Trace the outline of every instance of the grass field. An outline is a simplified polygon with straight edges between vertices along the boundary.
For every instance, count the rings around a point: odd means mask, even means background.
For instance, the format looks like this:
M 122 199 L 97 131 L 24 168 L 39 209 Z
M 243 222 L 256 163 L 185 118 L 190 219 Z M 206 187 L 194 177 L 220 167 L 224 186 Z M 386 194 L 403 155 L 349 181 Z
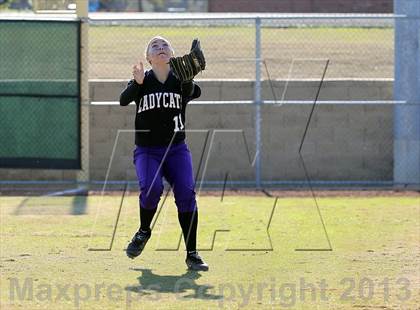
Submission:
M 291 61 L 295 58 L 306 58 L 303 62 L 297 63 L 293 73 L 293 78 L 319 78 L 322 73 L 322 63 L 313 59 L 331 59 L 327 78 L 393 78 L 394 30 L 390 28 L 320 28 L 262 28 L 262 57 L 266 59 L 271 79 L 287 78 Z M 89 74 L 91 79 L 124 79 L 130 77 L 132 64 L 143 57 L 146 44 L 151 37 L 158 35 L 166 36 L 172 43 L 177 54 L 182 54 L 188 51 L 193 37 L 200 37 L 208 63 L 207 68 L 199 78 L 242 78 L 251 79 L 255 78 L 255 38 L 255 27 L 236 26 L 228 27 L 167 27 L 91 26 L 89 34 L 89 56 L 90 70 Z M 262 71 L 263 78 L 267 78 L 267 72 Z
M 317 199 L 332 247 L 332 251 L 326 251 L 329 247 L 314 201 L 310 196 L 290 197 L 282 193 L 275 204 L 275 198 L 265 196 L 225 195 L 222 202 L 220 196 L 202 196 L 198 198 L 200 212 L 199 241 L 200 252 L 210 266 L 210 271 L 201 273 L 187 272 L 184 262 L 183 244 L 176 250 L 180 235 L 173 198 L 169 197 L 157 219 L 152 238 L 143 254 L 135 260 L 128 259 L 123 251 L 138 224 L 137 196 L 131 193 L 122 200 L 120 196 L 56 197 L 0 197 L 1 225 L 1 292 L 0 309 L 7 309 L 141 309 L 212 309 L 216 308 L 281 309 L 418 309 L 420 301 L 420 250 L 420 198 L 418 194 L 365 197 L 361 196 L 321 197 Z M 89 248 L 108 248 L 112 236 L 113 228 L 121 201 L 122 209 L 112 251 L 88 251 Z M 212 239 L 215 230 L 231 230 L 217 233 L 214 244 Z M 320 248 L 324 251 L 308 251 Z

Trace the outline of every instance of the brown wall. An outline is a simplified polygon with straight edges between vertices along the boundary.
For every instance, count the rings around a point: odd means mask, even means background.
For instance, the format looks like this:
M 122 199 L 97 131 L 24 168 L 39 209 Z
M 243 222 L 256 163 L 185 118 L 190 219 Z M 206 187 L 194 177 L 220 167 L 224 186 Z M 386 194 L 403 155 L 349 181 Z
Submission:
M 388 104 L 378 105 L 370 105 L 320 104 L 314 112 L 311 128 L 306 137 L 302 152 L 308 172 L 313 180 L 334 181 L 393 181 L 393 106 Z M 255 107 L 251 105 L 227 104 L 220 105 L 208 104 L 192 104 L 188 109 L 186 123 L 188 129 L 197 131 L 187 133 L 187 141 L 192 154 L 195 170 L 198 167 L 206 137 L 205 130 L 209 130 L 208 146 L 204 154 L 206 170 L 204 181 L 222 181 L 228 172 L 232 181 L 255 181 L 255 168 L 250 164 L 255 153 L 254 117 Z M 137 181 L 132 158 L 134 146 L 133 126 L 136 106 L 121 107 L 115 103 L 108 105 L 93 105 L 91 109 L 90 156 L 90 175 L 92 180 L 104 181 L 109 168 L 109 180 L 128 181 Z M 261 176 L 264 181 L 305 181 L 305 174 L 297 152 L 311 106 L 310 104 L 287 104 L 282 106 L 264 105 L 261 109 L 261 169 Z M 249 151 L 248 156 L 243 134 Z
M 208 8 L 209 12 L 266 12 L 277 13 L 285 12 L 308 13 L 312 12 L 317 13 L 393 13 L 393 0 L 208 0 Z

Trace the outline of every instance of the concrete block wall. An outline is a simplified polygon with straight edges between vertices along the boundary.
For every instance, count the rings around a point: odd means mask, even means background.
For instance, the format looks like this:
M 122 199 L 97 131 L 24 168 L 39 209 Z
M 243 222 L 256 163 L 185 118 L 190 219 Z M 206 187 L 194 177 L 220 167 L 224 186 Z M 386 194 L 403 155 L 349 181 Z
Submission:
M 392 90 L 393 81 L 389 79 L 375 80 L 366 80 L 345 79 L 341 80 L 328 80 L 324 81 L 320 95 L 319 100 L 392 100 L 393 93 Z M 254 100 L 254 82 L 251 80 L 199 80 L 197 83 L 202 87 L 202 95 L 199 101 L 227 101 L 250 100 Z M 273 100 L 275 96 L 277 100 L 280 100 L 286 86 L 285 100 L 313 100 L 319 85 L 319 80 L 291 80 L 288 82 L 285 80 L 272 80 L 270 83 L 266 80 L 262 82 L 262 98 L 265 100 Z M 113 101 L 118 101 L 121 92 L 127 84 L 127 80 L 90 80 L 90 97 L 92 102 Z
M 313 179 L 353 181 L 367 180 L 392 180 L 392 139 L 393 107 L 388 105 L 377 105 L 373 106 L 355 105 L 325 104 L 317 107 L 302 149 L 302 155 L 309 173 Z M 254 116 L 255 108 L 251 105 L 205 105 L 193 104 L 188 107 L 187 126 L 190 130 L 208 130 L 209 134 L 208 144 L 203 157 L 208 157 L 204 179 L 211 181 L 222 181 L 228 172 L 231 180 L 253 181 L 255 177 L 254 170 L 250 163 L 255 155 Z M 298 155 L 299 146 L 312 105 L 267 105 L 262 107 L 262 177 L 269 181 L 292 180 L 301 180 L 306 177 Z M 132 162 L 132 153 L 134 145 L 134 133 L 121 131 L 118 135 L 118 130 L 133 130 L 135 106 L 122 107 L 115 105 L 99 105 L 93 107 L 93 113 L 91 136 L 91 177 L 95 180 L 104 180 L 110 163 L 110 180 L 135 180 L 135 174 Z M 189 132 L 187 140 L 193 155 L 195 169 L 197 169 L 206 138 L 206 132 Z M 114 144 L 116 145 L 114 157 L 110 158 Z
M 392 180 L 393 153 L 393 107 L 389 105 L 361 105 L 321 104 L 316 107 L 308 134 L 302 152 L 309 172 L 312 178 L 322 180 Z M 250 166 L 255 152 L 254 120 L 256 108 L 252 105 L 234 104 L 191 104 L 187 111 L 187 128 L 191 130 L 209 130 L 209 140 L 213 137 L 210 154 L 208 145 L 204 155 L 209 154 L 205 180 L 223 180 L 227 172 L 231 180 L 255 180 L 254 168 Z M 92 180 L 104 181 L 109 167 L 109 180 L 135 180 L 136 176 L 132 162 L 132 154 L 134 147 L 134 133 L 129 131 L 134 128 L 135 106 L 121 107 L 115 104 L 95 104 L 91 106 L 90 143 L 90 175 Z M 311 106 L 309 103 L 296 105 L 262 105 L 262 176 L 264 180 L 304 180 L 304 173 L 297 152 Z M 325 82 L 319 100 L 392 100 L 392 80 L 369 81 L 338 80 Z M 202 100 L 252 100 L 253 81 L 200 81 L 203 92 Z M 76 170 L 0 169 L 0 180 L 75 180 Z M 116 101 L 127 81 L 91 81 L 90 93 L 93 101 Z M 313 100 L 319 81 L 290 81 L 285 99 L 292 100 Z M 187 137 L 194 160 L 194 168 L 198 167 L 205 139 L 206 132 L 189 132 Z M 263 82 L 263 98 L 269 100 L 273 99 L 270 84 Z M 284 88 L 285 81 L 274 81 L 274 87 L 279 100 Z M 116 150 L 111 157 L 114 144 Z M 244 135 L 247 142 L 247 148 L 244 143 Z
M 392 180 L 393 120 L 393 107 L 384 105 L 367 106 L 363 105 L 320 105 L 316 108 L 302 148 L 302 156 L 309 174 L 312 178 L 320 180 L 342 180 L 346 181 L 365 180 Z M 310 112 L 311 106 L 307 105 L 292 106 L 288 105 L 283 107 L 269 106 L 264 107 L 263 112 L 262 142 L 263 146 L 262 168 L 265 179 L 270 180 L 286 179 L 291 180 L 302 180 L 304 176 L 304 171 L 298 156 L 298 151 L 303 134 L 307 118 Z

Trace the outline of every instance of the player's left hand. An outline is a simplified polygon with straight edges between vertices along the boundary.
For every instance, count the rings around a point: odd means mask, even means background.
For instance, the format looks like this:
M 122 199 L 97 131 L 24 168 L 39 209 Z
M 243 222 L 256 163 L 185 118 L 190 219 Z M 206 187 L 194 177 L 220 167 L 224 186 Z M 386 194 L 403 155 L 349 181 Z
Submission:
M 193 39 L 192 46 L 189 54 L 187 54 L 181 57 L 171 57 L 169 63 L 172 70 L 176 77 L 182 82 L 189 81 L 193 79 L 198 73 L 205 69 L 206 63 L 205 58 L 198 39 Z

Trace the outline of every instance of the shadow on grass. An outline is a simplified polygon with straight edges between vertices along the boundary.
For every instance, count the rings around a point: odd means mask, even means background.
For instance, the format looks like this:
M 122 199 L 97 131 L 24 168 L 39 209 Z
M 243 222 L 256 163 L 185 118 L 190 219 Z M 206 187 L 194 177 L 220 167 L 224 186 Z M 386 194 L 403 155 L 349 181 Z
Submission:
M 26 198 L 18 205 L 14 211 L 14 215 L 85 215 L 87 212 L 87 205 L 88 191 L 84 188 L 77 188 L 73 189 L 69 189 L 30 196 Z
M 134 268 L 133 270 L 142 272 L 141 276 L 138 277 L 139 282 L 139 286 L 127 286 L 125 290 L 137 293 L 141 295 L 149 295 L 153 292 L 162 293 L 171 293 L 175 294 L 180 298 L 188 299 L 189 298 L 209 300 L 218 300 L 223 299 L 223 295 L 215 295 L 210 292 L 215 287 L 208 285 L 199 285 L 194 281 L 201 277 L 201 273 L 194 271 L 187 271 L 182 275 L 161 275 L 155 274 L 149 269 Z M 184 293 L 191 293 L 187 295 L 181 295 Z

